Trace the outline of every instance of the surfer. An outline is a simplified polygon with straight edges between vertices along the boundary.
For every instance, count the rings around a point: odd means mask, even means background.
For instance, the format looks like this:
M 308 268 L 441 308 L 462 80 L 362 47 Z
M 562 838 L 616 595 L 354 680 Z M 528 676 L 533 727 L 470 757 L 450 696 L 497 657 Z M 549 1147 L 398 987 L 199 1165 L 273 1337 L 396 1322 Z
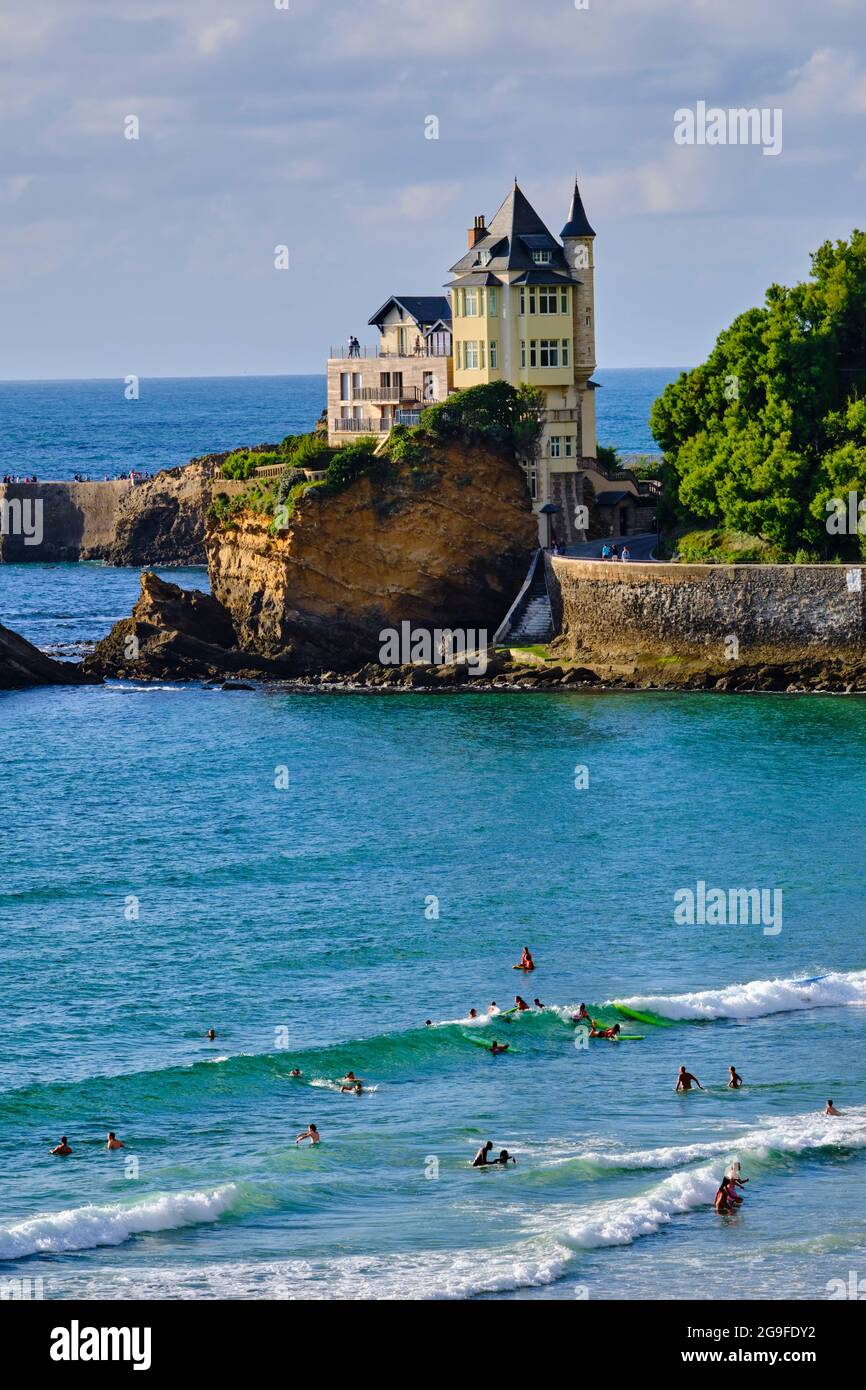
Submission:
M 487 1011 L 489 1016 L 494 1016 L 499 1015 L 500 1011 L 495 1001 L 491 1001 L 488 1007 Z
M 530 1011 L 530 1006 L 523 1000 L 521 996 L 517 995 L 515 997 L 515 1008 L 517 1012 Z
M 581 1002 L 578 1012 L 572 1015 L 572 1021 L 576 1023 L 583 1022 L 587 1022 L 592 1026 L 594 1026 L 593 1021 L 587 1011 L 585 1004 Z
M 59 1144 L 49 1152 L 53 1155 L 66 1156 L 72 1153 L 72 1149 L 67 1142 L 67 1136 L 62 1136 Z
M 320 1140 L 320 1134 L 315 1123 L 310 1123 L 307 1130 L 298 1135 L 296 1139 L 296 1146 L 305 1139 L 309 1139 L 313 1146 L 319 1144 Z
M 488 1155 L 493 1148 L 492 1141 L 487 1140 L 480 1148 L 472 1161 L 471 1167 L 480 1167 L 488 1165 Z
M 108 1133 L 106 1146 L 107 1150 L 114 1150 L 124 1148 L 124 1143 L 116 1138 L 115 1132 L 109 1131 Z
M 691 1090 L 693 1082 L 699 1089 L 704 1090 L 701 1084 L 695 1076 L 686 1070 L 685 1066 L 681 1065 L 679 1069 L 675 1090 L 678 1092 L 687 1092 Z
M 825 1109 L 823 1112 L 824 1116 L 830 1116 L 841 1117 L 843 1113 L 838 1110 L 834 1105 L 832 1099 L 828 1099 Z
M 361 1095 L 363 1092 L 363 1087 L 361 1081 L 355 1081 L 354 1083 L 341 1085 L 341 1093 L 352 1093 L 356 1095 Z
M 522 952 L 520 962 L 511 968 L 527 971 L 531 971 L 535 968 L 533 959 L 528 947 L 524 946 Z
M 741 1178 L 741 1165 L 739 1160 L 733 1160 L 730 1164 L 726 1175 L 730 1186 L 734 1186 L 744 1188 L 746 1183 L 750 1180 Z M 743 1199 L 737 1198 L 738 1202 Z
M 491 1054 L 496 1055 L 506 1052 L 509 1046 L 508 1044 L 499 1044 L 495 1039 L 491 1043 L 490 1050 Z
M 543 1010 L 546 1008 L 537 996 L 533 1001 L 533 1006 L 539 1010 Z
M 729 1076 L 728 1087 L 731 1089 L 737 1089 L 743 1086 L 743 1078 L 736 1072 L 735 1068 L 732 1064 L 729 1068 Z
M 302 1075 L 300 1068 L 293 1068 L 288 1075 L 292 1078 L 300 1078 Z
M 428 1027 L 432 1026 L 432 1020 L 429 1019 L 425 1021 L 425 1026 Z
M 609 1027 L 603 1028 L 599 1028 L 593 1023 L 589 1036 L 595 1038 L 601 1038 L 609 1040 L 618 1040 L 618 1036 L 621 1030 L 621 1025 L 617 1023 Z
M 474 1007 L 469 1009 L 468 1018 L 473 1019 L 477 1019 L 478 1015 L 477 1011 Z
M 207 1031 L 206 1036 L 208 1040 L 212 1041 L 216 1039 L 216 1034 L 215 1029 L 211 1028 Z
M 341 1085 L 353 1086 L 358 1084 L 360 1079 L 355 1076 L 354 1072 L 350 1070 L 346 1073 L 345 1077 L 341 1078 Z
M 498 1158 L 491 1161 L 495 1164 L 499 1164 L 506 1168 L 509 1162 L 516 1164 L 516 1159 L 510 1155 L 507 1149 L 502 1149 Z
M 741 1201 L 732 1190 L 732 1186 L 727 1176 L 722 1179 L 722 1181 L 714 1197 L 714 1209 L 719 1214 L 730 1214 L 736 1210 L 736 1205 Z

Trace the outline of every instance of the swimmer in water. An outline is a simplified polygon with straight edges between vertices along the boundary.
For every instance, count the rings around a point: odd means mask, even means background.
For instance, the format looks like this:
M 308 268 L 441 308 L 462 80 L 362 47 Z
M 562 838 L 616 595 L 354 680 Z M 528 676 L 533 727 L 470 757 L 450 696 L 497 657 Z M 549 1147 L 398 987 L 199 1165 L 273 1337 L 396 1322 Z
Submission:
M 704 1090 L 701 1084 L 695 1076 L 687 1071 L 684 1065 L 680 1065 L 679 1071 L 675 1088 L 676 1092 L 690 1092 L 693 1082 L 699 1089 Z
M 731 1089 L 737 1089 L 743 1086 L 743 1081 L 741 1076 L 736 1072 L 735 1068 L 732 1064 L 729 1068 L 729 1076 L 728 1087 Z
M 519 995 L 515 995 L 515 1009 L 519 1012 L 530 1011 L 529 1006 Z
M 595 1038 L 601 1038 L 609 1040 L 618 1040 L 618 1036 L 621 1030 L 621 1024 L 616 1024 L 606 1028 L 599 1028 L 593 1023 L 589 1036 Z
M 471 1167 L 477 1167 L 488 1166 L 488 1156 L 493 1147 L 492 1141 L 487 1140 L 480 1148 L 472 1161 Z
M 498 1015 L 500 1011 L 495 1001 L 493 1001 L 489 1004 L 487 1012 L 489 1016 L 493 1016 Z
M 503 1149 L 500 1153 L 499 1157 L 491 1162 L 506 1167 L 509 1162 L 516 1165 L 516 1159 L 508 1153 L 507 1149 Z
M 432 1026 L 432 1020 L 429 1019 L 425 1021 L 425 1026 L 428 1027 Z
M 524 946 L 521 957 L 520 962 L 511 968 L 527 971 L 531 971 L 535 968 L 533 959 L 528 947 Z
M 351 1093 L 357 1095 L 361 1095 L 363 1092 L 363 1086 L 358 1080 L 351 1085 L 341 1085 L 341 1093 Z
M 289 1076 L 292 1078 L 300 1078 L 302 1075 L 300 1068 L 295 1068 L 290 1071 Z
M 124 1144 L 116 1138 L 115 1132 L 109 1131 L 108 1133 L 106 1146 L 107 1150 L 115 1150 L 125 1148 Z
M 594 1027 L 593 1021 L 587 1011 L 585 1004 L 581 1002 L 578 1012 L 572 1016 L 572 1022 L 587 1022 Z
M 476 1019 L 478 1016 L 477 1010 L 474 1007 L 469 1009 L 468 1017 L 471 1019 Z
M 354 1072 L 350 1070 L 346 1073 L 345 1077 L 341 1078 L 341 1085 L 353 1086 L 359 1083 L 360 1079 L 355 1076 Z
M 68 1145 L 67 1136 L 62 1136 L 59 1144 L 49 1152 L 53 1155 L 66 1156 L 72 1153 L 72 1148 Z
M 509 1046 L 508 1044 L 499 1044 L 497 1041 L 493 1040 L 489 1049 L 492 1054 L 495 1055 L 506 1052 Z
M 737 1202 L 743 1201 L 733 1190 L 734 1187 L 739 1187 L 744 1189 L 746 1184 L 750 1180 L 741 1178 L 741 1165 L 739 1160 L 734 1160 L 729 1166 L 726 1176 L 728 1180 L 730 1192 Z
M 306 1130 L 297 1136 L 296 1141 L 297 1146 L 305 1139 L 309 1139 L 313 1146 L 319 1144 L 320 1140 L 320 1134 L 315 1124 L 311 1123 Z
M 544 1010 L 545 1006 L 537 996 L 533 1001 L 533 1006 L 539 1010 Z
M 714 1202 L 714 1209 L 719 1214 L 731 1214 L 736 1208 L 737 1199 L 731 1188 L 728 1177 L 724 1177 L 715 1195 Z
M 214 1029 L 210 1028 L 206 1034 L 207 1039 L 212 1041 L 216 1039 L 216 1033 Z
M 841 1117 L 842 1113 L 834 1105 L 832 1099 L 828 1099 L 826 1106 L 823 1112 L 823 1116 L 830 1116 Z

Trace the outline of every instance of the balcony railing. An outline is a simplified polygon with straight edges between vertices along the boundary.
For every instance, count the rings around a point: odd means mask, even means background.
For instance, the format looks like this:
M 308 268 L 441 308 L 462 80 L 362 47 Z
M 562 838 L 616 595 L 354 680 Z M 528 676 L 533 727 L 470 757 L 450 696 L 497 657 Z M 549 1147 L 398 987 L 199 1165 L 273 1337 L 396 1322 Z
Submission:
M 351 361 L 364 359 L 418 360 L 422 358 L 446 359 L 451 353 L 439 352 L 422 346 L 421 351 L 408 350 L 404 352 L 390 352 L 382 350 L 378 345 L 360 345 L 351 353 L 348 344 L 341 345 L 331 345 L 329 349 L 329 360 L 344 360 Z
M 343 432 L 367 434 L 386 433 L 390 430 L 392 421 L 385 419 L 340 417 L 332 419 L 332 428 L 334 432 Z
M 404 401 L 408 401 L 426 405 L 434 403 L 436 399 L 435 395 L 425 394 L 423 388 L 416 386 L 399 386 L 381 387 L 353 387 L 351 399 L 355 401 L 368 401 L 376 403 L 398 403 Z

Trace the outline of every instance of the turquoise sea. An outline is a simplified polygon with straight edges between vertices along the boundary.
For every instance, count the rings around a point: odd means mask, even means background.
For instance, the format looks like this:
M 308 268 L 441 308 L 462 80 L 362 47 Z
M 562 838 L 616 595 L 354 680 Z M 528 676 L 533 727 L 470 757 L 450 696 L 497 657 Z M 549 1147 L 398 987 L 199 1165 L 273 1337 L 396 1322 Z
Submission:
M 0 1278 L 42 1279 L 45 1298 L 826 1298 L 832 1281 L 866 1276 L 866 960 L 862 913 L 866 705 L 858 698 L 641 694 L 301 694 L 270 686 L 251 692 L 116 684 L 1 694 L 3 871 L 0 895 Z M 76 651 L 131 608 L 139 573 L 86 564 L 0 566 L 0 620 L 48 649 Z M 674 924 L 674 893 L 697 884 L 783 890 L 783 930 Z M 581 1001 L 608 1018 L 617 999 L 670 1025 L 626 1024 L 642 1041 L 581 1044 L 569 1016 Z M 749 1181 L 740 1213 L 719 1219 L 710 1207 L 719 1176 L 735 1157 Z M 507 1170 L 473 1171 L 468 1163 L 485 1138 L 518 1158 Z M 488 1013 L 491 1000 L 506 1009 L 518 991 L 548 1007 L 507 1021 Z M 707 1090 L 679 1097 L 672 1087 L 683 1062 Z M 351 1069 L 368 1083 L 362 1097 L 341 1093 L 336 1081 Z M 510 969 L 527 943 L 539 967 L 527 978 Z M 311 1120 L 322 1130 L 318 1149 L 294 1144 Z M 204 572 L 180 570 L 167 577 L 204 588 Z M 496 1058 L 474 1043 L 496 1037 L 511 1048 Z M 724 1086 L 732 1062 L 747 1083 L 736 1093 Z M 48 1154 L 62 1133 L 70 1137 L 70 1158 Z M 577 790 L 575 768 L 588 768 L 589 787 Z M 105 1152 L 108 1128 L 127 1148 Z M 843 1117 L 820 1115 L 832 1095 Z

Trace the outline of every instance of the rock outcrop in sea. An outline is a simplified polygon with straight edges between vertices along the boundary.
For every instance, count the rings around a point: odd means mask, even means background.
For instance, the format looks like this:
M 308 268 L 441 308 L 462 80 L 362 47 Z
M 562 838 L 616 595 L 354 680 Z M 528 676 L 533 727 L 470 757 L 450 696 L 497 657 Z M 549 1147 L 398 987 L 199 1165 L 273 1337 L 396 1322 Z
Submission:
M 42 685 L 84 684 L 95 683 L 99 679 L 92 673 L 85 672 L 80 665 L 57 661 L 46 655 L 19 635 L 0 624 L 0 689 L 18 689 Z
M 93 676 L 126 678 L 145 681 L 160 679 L 222 679 L 227 676 L 286 679 L 301 673 L 307 661 L 319 665 L 324 654 L 289 647 L 275 658 L 240 649 L 231 615 L 217 599 L 200 591 L 183 589 L 148 571 L 141 575 L 141 593 L 129 618 L 120 620 L 81 665 L 83 670 Z

